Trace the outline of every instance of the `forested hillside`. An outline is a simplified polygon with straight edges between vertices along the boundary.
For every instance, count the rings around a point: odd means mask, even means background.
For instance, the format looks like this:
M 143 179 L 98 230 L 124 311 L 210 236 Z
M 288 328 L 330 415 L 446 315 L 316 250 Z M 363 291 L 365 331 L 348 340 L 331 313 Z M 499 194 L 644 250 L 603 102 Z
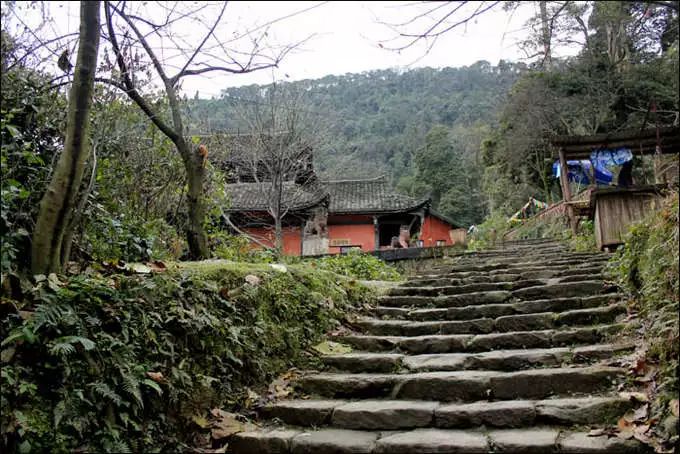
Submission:
M 423 176 L 416 177 L 418 161 L 427 175 L 427 166 L 434 165 L 451 167 L 455 180 L 455 190 L 480 198 L 479 152 L 482 139 L 496 122 L 498 112 L 510 88 L 527 68 L 526 64 L 501 62 L 497 66 L 482 60 L 468 67 L 436 69 L 423 68 L 406 71 L 384 70 L 284 83 L 282 88 L 302 95 L 308 115 L 323 125 L 321 147 L 315 151 L 315 165 L 322 175 L 332 178 L 362 178 L 386 174 L 401 191 L 419 195 L 432 192 L 437 206 L 441 197 L 454 182 L 441 182 L 427 185 Z M 204 100 L 195 99 L 189 102 L 193 132 L 249 131 L 241 113 L 249 104 L 264 103 L 268 87 L 245 86 L 226 89 L 220 99 Z M 445 149 L 439 150 L 439 164 L 430 149 L 425 157 L 426 137 L 429 131 L 441 124 L 451 133 Z M 484 216 L 478 204 L 464 213 L 442 206 L 451 215 L 463 216 L 462 223 L 478 222 Z

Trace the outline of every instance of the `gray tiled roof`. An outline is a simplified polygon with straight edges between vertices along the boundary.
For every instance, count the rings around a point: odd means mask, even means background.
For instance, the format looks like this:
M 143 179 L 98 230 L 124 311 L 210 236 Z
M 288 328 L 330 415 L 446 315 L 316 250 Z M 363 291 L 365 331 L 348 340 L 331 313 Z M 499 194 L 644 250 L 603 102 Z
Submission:
M 270 182 L 263 183 L 238 183 L 226 185 L 231 201 L 231 206 L 227 211 L 233 212 L 244 211 L 266 211 L 270 205 L 267 195 L 273 193 Z M 327 198 L 328 194 L 323 188 L 318 185 L 311 185 L 303 186 L 295 184 L 292 182 L 285 182 L 283 187 L 282 206 L 291 211 L 302 210 L 321 204 Z
M 428 203 L 430 198 L 420 199 L 415 199 L 409 196 L 399 194 L 388 185 L 387 181 L 383 176 L 368 180 L 354 180 L 326 181 L 322 182 L 329 194 L 330 198 L 329 212 L 334 213 L 368 213 L 391 212 L 403 212 L 418 208 Z
M 379 213 L 402 212 L 417 209 L 429 203 L 429 198 L 417 199 L 397 193 L 389 187 L 387 180 L 383 177 L 369 180 L 356 180 L 324 181 L 313 187 L 304 187 L 287 182 L 284 187 L 284 205 L 290 205 L 289 209 L 294 211 L 308 208 L 320 204 L 329 197 L 329 213 Z M 259 211 L 268 209 L 266 185 L 271 183 L 239 183 L 227 185 L 232 201 L 229 211 L 233 212 L 242 211 Z

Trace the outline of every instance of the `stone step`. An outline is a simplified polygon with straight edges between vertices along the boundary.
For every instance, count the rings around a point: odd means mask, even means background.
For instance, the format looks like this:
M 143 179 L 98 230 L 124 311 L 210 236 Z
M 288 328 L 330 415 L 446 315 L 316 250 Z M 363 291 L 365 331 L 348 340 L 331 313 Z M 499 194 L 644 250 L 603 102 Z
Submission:
M 475 280 L 480 278 L 484 279 L 499 276 L 519 274 L 521 279 L 546 279 L 554 277 L 560 277 L 577 274 L 601 274 L 603 269 L 603 265 L 587 265 L 570 266 L 566 265 L 550 267 L 536 266 L 525 267 L 518 269 L 500 269 L 483 273 L 473 271 L 453 272 L 437 274 L 421 274 L 411 277 L 410 281 L 446 279 L 470 279 Z
M 387 373 L 405 370 L 412 372 L 478 370 L 490 370 L 509 371 L 540 367 L 555 367 L 565 364 L 581 364 L 611 358 L 634 349 L 634 344 L 595 344 L 586 346 L 528 349 L 500 350 L 478 353 L 452 353 L 409 355 L 393 353 L 357 352 L 323 356 L 322 360 L 326 366 L 335 371 L 358 373 L 383 372 Z
M 574 280 L 578 277 L 582 280 L 597 280 L 603 278 L 601 267 L 596 267 L 582 268 L 556 270 L 549 268 L 543 268 L 539 270 L 527 272 L 501 273 L 494 274 L 488 273 L 483 274 L 477 273 L 473 273 L 469 276 L 465 277 L 437 277 L 425 279 L 411 279 L 400 285 L 406 287 L 438 287 L 464 285 L 482 283 L 489 283 L 512 282 L 523 280 L 559 278 L 563 282 L 567 280 Z
M 526 429 L 499 429 L 490 431 L 443 429 L 416 429 L 408 431 L 386 432 L 326 428 L 318 430 L 303 430 L 299 428 L 274 428 L 238 433 L 230 440 L 230 453 L 235 454 L 340 454 L 421 454 L 444 453 L 505 453 L 634 454 L 651 452 L 635 439 L 625 440 L 620 438 L 588 437 L 587 432 L 563 431 L 548 427 L 538 427 Z
M 482 318 L 462 320 L 436 321 L 419 321 L 387 320 L 365 317 L 359 319 L 351 323 L 354 328 L 368 334 L 395 336 L 415 336 L 433 334 L 476 334 L 485 333 L 550 329 L 565 326 L 575 326 L 599 323 L 606 323 L 615 321 L 618 316 L 626 313 L 626 304 L 621 303 L 603 307 L 599 307 L 560 312 L 546 312 L 503 316 L 495 318 Z
M 404 285 L 389 289 L 387 295 L 398 296 L 416 295 L 427 296 L 453 295 L 478 292 L 502 290 L 506 290 L 510 291 L 533 286 L 545 285 L 547 281 L 535 279 L 529 280 L 520 280 L 505 282 L 472 283 L 468 284 L 456 284 L 448 286 L 410 286 Z
M 296 384 L 305 393 L 330 398 L 387 398 L 403 400 L 421 400 L 449 402 L 467 402 L 488 399 L 506 400 L 521 399 L 544 399 L 551 396 L 584 393 L 590 394 L 610 388 L 627 374 L 625 369 L 601 366 L 566 368 L 549 368 L 510 372 L 484 371 L 427 372 L 403 374 L 356 374 L 322 373 L 302 377 Z
M 580 397 L 578 398 L 560 398 L 540 400 L 482 401 L 464 404 L 433 401 L 387 400 L 374 399 L 350 402 L 342 400 L 296 400 L 282 401 L 268 405 L 260 410 L 260 416 L 269 419 L 277 419 L 286 424 L 305 427 L 314 426 L 318 427 L 330 425 L 337 428 L 364 430 L 394 430 L 429 427 L 446 428 L 464 428 L 484 425 L 489 427 L 512 428 L 546 424 L 563 425 L 612 424 L 635 404 L 630 400 L 616 396 Z
M 403 307 L 377 306 L 372 312 L 379 317 L 387 317 L 391 319 L 404 319 L 421 321 L 446 320 L 467 320 L 488 317 L 495 318 L 500 316 L 546 312 L 551 312 L 590 308 L 612 304 L 625 299 L 623 294 L 612 294 L 598 295 L 587 297 L 581 297 L 559 298 L 509 303 L 472 305 L 460 307 L 414 309 Z
M 479 352 L 502 349 L 535 348 L 548 348 L 579 344 L 592 344 L 604 341 L 607 337 L 623 329 L 627 325 L 621 324 L 609 324 L 585 327 L 562 329 L 521 331 L 502 333 L 480 334 L 476 335 L 468 334 L 409 336 L 340 335 L 333 337 L 336 341 L 347 344 L 359 350 L 375 352 L 386 351 L 395 351 L 415 354 L 436 353 Z
M 481 264 L 476 262 L 445 267 L 442 267 L 442 271 L 448 269 L 448 273 L 459 272 L 468 272 L 472 271 L 479 272 L 483 272 L 503 270 L 519 270 L 530 267 L 580 266 L 586 266 L 604 265 L 608 260 L 603 257 L 601 258 L 580 259 L 582 258 L 553 260 L 520 262 L 516 260 L 505 263 L 493 263 Z
M 542 253 L 540 254 L 530 253 L 495 255 L 479 256 L 481 255 L 462 255 L 453 258 L 450 262 L 435 266 L 433 269 L 444 269 L 448 266 L 452 265 L 472 265 L 477 264 L 481 265 L 496 264 L 512 264 L 520 262 L 525 263 L 550 262 L 571 261 L 598 261 L 607 260 L 610 256 L 603 254 L 579 253 L 565 253 L 558 252 L 554 253 Z
M 616 287 L 600 281 L 589 280 L 585 281 L 548 284 L 522 288 L 513 291 L 503 290 L 495 290 L 465 293 L 452 295 L 433 296 L 413 295 L 390 295 L 378 297 L 378 301 L 381 306 L 461 307 L 471 305 L 508 303 L 511 299 L 526 300 L 533 300 L 551 298 L 582 297 L 616 292 Z
M 607 262 L 605 257 L 584 258 L 584 257 L 535 260 L 534 258 L 516 257 L 510 257 L 506 260 L 488 260 L 484 261 L 474 260 L 459 260 L 434 267 L 427 268 L 437 275 L 449 273 L 464 273 L 462 272 L 491 273 L 498 272 L 504 270 L 512 270 L 515 272 L 520 272 L 525 268 L 550 267 L 560 268 L 604 266 Z M 425 274 L 427 269 L 423 269 L 419 274 Z

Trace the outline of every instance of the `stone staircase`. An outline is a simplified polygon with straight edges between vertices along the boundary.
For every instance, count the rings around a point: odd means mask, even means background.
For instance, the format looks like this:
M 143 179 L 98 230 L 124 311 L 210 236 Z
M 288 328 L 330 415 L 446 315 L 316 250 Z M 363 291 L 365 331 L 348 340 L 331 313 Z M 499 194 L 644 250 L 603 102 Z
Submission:
M 325 372 L 304 374 L 297 385 L 310 399 L 280 401 L 263 409 L 262 416 L 271 424 L 257 431 L 237 434 L 229 444 L 233 453 L 550 453 L 620 453 L 647 452 L 636 440 L 588 436 L 589 426 L 613 423 L 633 404 L 617 395 L 616 386 L 625 379 L 626 370 L 602 363 L 633 350 L 634 345 L 609 342 L 610 335 L 622 330 L 626 309 L 615 289 L 603 283 L 601 269 L 606 260 L 605 254 L 567 253 L 562 245 L 548 240 L 508 242 L 501 249 L 466 254 L 455 258 L 453 263 L 434 267 L 380 298 L 378 306 L 368 315 L 357 318 L 353 325 L 355 333 L 336 336 L 335 340 L 353 346 L 353 353 L 324 356 Z

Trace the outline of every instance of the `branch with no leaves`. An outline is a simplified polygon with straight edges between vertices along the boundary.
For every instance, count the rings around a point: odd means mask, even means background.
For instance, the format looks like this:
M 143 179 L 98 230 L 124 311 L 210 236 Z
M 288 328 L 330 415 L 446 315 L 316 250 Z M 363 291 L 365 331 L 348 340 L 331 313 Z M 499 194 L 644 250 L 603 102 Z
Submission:
M 422 40 L 431 39 L 435 40 L 444 34 L 458 27 L 466 24 L 473 19 L 481 15 L 503 2 L 499 1 L 490 2 L 450 1 L 424 12 L 405 22 L 398 24 L 381 23 L 386 25 L 397 32 L 399 36 L 388 41 L 392 41 L 399 38 L 412 38 L 404 45 L 393 47 L 387 47 L 383 43 L 387 41 L 380 42 L 380 47 L 390 50 L 399 52 L 412 47 Z M 440 10 L 444 6 L 450 6 L 451 8 L 442 12 L 441 16 L 433 19 L 434 23 L 422 32 L 410 32 L 400 31 L 399 28 L 412 24 L 418 20 L 431 16 L 433 12 Z M 446 22 L 450 19 L 454 19 L 461 9 L 465 6 L 473 3 L 478 3 L 476 9 L 469 14 L 465 14 L 459 19 L 449 26 Z M 428 47 L 428 51 L 433 47 L 432 43 Z

